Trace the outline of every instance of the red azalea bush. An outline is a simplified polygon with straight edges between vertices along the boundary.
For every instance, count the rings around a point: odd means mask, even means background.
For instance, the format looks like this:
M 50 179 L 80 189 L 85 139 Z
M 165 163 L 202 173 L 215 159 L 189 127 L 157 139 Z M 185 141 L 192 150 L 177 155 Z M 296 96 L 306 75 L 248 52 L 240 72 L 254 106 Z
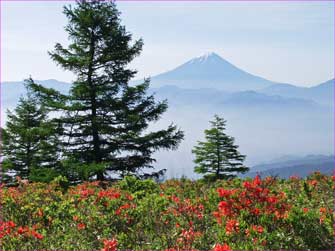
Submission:
M 223 180 L 212 183 L 203 181 L 179 180 L 171 180 L 158 184 L 150 180 L 141 181 L 131 177 L 115 183 L 90 182 L 64 188 L 63 181 L 60 177 L 50 184 L 37 183 L 21 184 L 17 187 L 0 187 L 1 218 L 0 223 L 0 250 L 40 250 L 44 249 L 79 250 L 100 250 L 109 251 L 130 249 L 137 250 L 213 250 L 219 251 L 234 250 L 315 249 L 331 249 L 333 242 L 333 199 L 334 177 L 316 173 L 304 179 L 293 177 L 287 180 L 276 179 L 271 177 L 264 178 Z

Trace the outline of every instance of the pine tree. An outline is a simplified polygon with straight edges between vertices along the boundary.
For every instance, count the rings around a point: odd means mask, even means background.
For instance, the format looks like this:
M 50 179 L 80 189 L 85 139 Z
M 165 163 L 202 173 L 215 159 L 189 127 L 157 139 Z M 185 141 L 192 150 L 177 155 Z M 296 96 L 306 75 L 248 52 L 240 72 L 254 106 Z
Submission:
M 21 97 L 14 112 L 7 110 L 7 119 L 6 126 L 2 131 L 2 168 L 5 173 L 8 180 L 13 180 L 15 176 L 19 176 L 24 179 L 28 179 L 38 181 L 48 181 L 56 175 L 56 171 L 59 160 L 59 150 L 58 131 L 57 126 L 50 121 L 48 117 L 48 112 L 31 90 L 30 86 L 34 81 L 30 79 L 25 82 L 27 93 L 27 97 Z
M 65 115 L 58 119 L 63 123 L 65 140 L 64 144 L 67 150 L 69 166 L 77 166 L 87 176 L 96 176 L 99 181 L 106 178 L 107 171 L 113 171 L 121 175 L 132 174 L 138 174 L 141 169 L 146 167 L 150 168 L 155 160 L 152 155 L 157 149 L 175 149 L 183 138 L 183 132 L 179 130 L 172 124 L 166 129 L 153 132 L 147 131 L 150 123 L 158 120 L 167 109 L 166 101 L 156 102 L 153 95 L 146 95 L 149 85 L 149 80 L 145 80 L 142 84 L 131 86 L 127 83 L 135 76 L 136 72 L 126 66 L 141 52 L 143 44 L 141 39 L 132 42 L 132 36 L 120 23 L 119 13 L 114 3 L 110 1 L 79 1 L 75 7 L 65 7 L 64 12 L 69 21 L 66 30 L 69 35 L 70 45 L 66 48 L 57 43 L 53 52 L 50 53 L 52 59 L 64 69 L 74 72 L 77 77 L 73 84 L 69 95 L 65 96 L 36 86 L 42 94 L 48 91 L 49 95 L 44 95 L 49 106 L 55 96 L 60 102 L 51 106 L 64 111 Z
M 238 146 L 234 144 L 234 138 L 225 134 L 225 129 L 226 121 L 222 118 L 216 115 L 215 114 L 214 120 L 210 121 L 211 125 L 211 128 L 204 131 L 206 142 L 199 142 L 198 140 L 198 145 L 193 148 L 192 153 L 194 153 L 196 157 L 194 161 L 196 163 L 195 172 L 202 174 L 207 174 L 204 178 L 215 179 L 220 179 L 224 178 L 235 177 L 237 173 L 243 173 L 249 170 L 247 167 L 243 166 L 243 162 L 246 156 L 240 154 L 238 150 Z

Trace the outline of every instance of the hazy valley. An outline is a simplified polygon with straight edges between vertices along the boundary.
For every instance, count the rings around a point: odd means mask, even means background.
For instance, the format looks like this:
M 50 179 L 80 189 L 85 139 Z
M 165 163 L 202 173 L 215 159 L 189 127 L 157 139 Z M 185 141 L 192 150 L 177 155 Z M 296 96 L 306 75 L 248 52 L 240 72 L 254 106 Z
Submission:
M 203 140 L 203 130 L 209 127 L 208 121 L 216 114 L 223 116 L 227 121 L 227 133 L 235 137 L 241 152 L 247 155 L 246 165 L 254 166 L 288 154 L 297 155 L 301 157 L 312 154 L 324 154 L 329 164 L 329 155 L 333 155 L 334 123 L 333 111 L 334 89 L 333 80 L 318 84 L 310 88 L 296 86 L 285 83 L 277 83 L 248 73 L 231 64 L 215 53 L 211 53 L 193 59 L 170 71 L 151 77 L 150 93 L 154 93 L 158 100 L 168 99 L 169 108 L 161 120 L 152 126 L 152 128 L 160 128 L 173 122 L 185 131 L 185 139 L 176 151 L 162 151 L 155 154 L 157 161 L 155 165 L 156 169 L 167 168 L 167 178 L 185 176 L 192 178 L 198 177 L 193 171 L 193 165 L 191 150 L 198 140 Z M 14 108 L 20 96 L 24 94 L 23 81 L 18 82 L 4 82 L 1 86 L 2 105 L 1 109 L 3 126 L 6 119 L 5 110 Z M 38 81 L 46 87 L 52 87 L 65 93 L 69 90 L 71 84 L 53 80 Z M 250 169 L 251 173 L 257 171 L 256 167 Z M 140 83 L 139 79 L 132 83 Z M 275 168 L 270 165 L 267 169 Z M 318 165 L 313 165 L 314 170 Z

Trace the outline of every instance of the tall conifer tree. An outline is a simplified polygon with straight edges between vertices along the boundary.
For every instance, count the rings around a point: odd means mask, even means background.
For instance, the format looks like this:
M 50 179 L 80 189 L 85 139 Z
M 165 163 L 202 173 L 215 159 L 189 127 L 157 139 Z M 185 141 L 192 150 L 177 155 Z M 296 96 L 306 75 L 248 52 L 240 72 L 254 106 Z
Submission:
M 140 54 L 143 44 L 141 39 L 132 42 L 132 36 L 120 23 L 119 14 L 114 3 L 110 1 L 79 1 L 75 7 L 65 7 L 64 12 L 69 21 L 66 30 L 69 35 L 70 45 L 66 48 L 59 44 L 55 44 L 55 49 L 50 54 L 52 59 L 65 70 L 72 71 L 77 77 L 73 84 L 69 96 L 55 95 L 45 95 L 50 105 L 52 97 L 58 96 L 63 103 L 52 105 L 62 110 L 67 114 L 59 119 L 64 125 L 65 144 L 69 158 L 82 165 L 86 169 L 92 168 L 98 180 L 104 180 L 107 171 L 115 171 L 122 175 L 138 173 L 139 170 L 145 167 L 152 167 L 153 162 L 152 153 L 159 149 L 175 149 L 183 137 L 183 132 L 177 129 L 172 123 L 167 129 L 151 132 L 148 129 L 150 122 L 157 121 L 167 108 L 167 101 L 155 102 L 153 95 L 146 95 L 149 85 L 149 80 L 145 80 L 142 84 L 131 86 L 127 83 L 135 76 L 136 71 L 126 67 L 134 58 Z
M 196 163 L 195 172 L 202 174 L 208 174 L 204 176 L 210 179 L 220 179 L 224 178 L 233 177 L 238 173 L 243 173 L 249 170 L 247 167 L 243 166 L 243 162 L 245 158 L 245 155 L 240 154 L 238 150 L 238 146 L 234 144 L 234 137 L 229 136 L 225 133 L 225 129 L 226 121 L 222 118 L 216 115 L 213 121 L 210 121 L 211 125 L 210 129 L 205 130 L 205 137 L 206 141 L 202 142 L 198 141 L 198 145 L 194 147 L 192 151 L 196 157 L 194 161 Z

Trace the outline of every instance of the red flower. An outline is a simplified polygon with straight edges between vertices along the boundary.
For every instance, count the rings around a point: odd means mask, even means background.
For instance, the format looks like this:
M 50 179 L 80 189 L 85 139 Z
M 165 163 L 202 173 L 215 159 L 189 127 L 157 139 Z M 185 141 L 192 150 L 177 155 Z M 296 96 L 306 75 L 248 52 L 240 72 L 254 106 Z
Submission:
M 232 193 L 232 191 L 230 190 L 226 190 L 222 188 L 218 188 L 217 191 L 218 192 L 220 197 L 227 197 L 231 195 Z
M 327 210 L 327 209 L 323 207 L 322 206 L 319 210 L 321 214 L 326 214 Z
M 126 195 L 126 198 L 131 201 L 133 200 L 133 196 L 131 195 Z
M 7 235 L 11 233 L 12 228 L 13 228 L 17 225 L 14 222 L 10 221 L 6 222 L 0 222 L 0 239 Z
M 77 225 L 77 229 L 80 230 L 87 228 L 85 227 L 87 226 L 83 223 L 78 223 Z
M 228 220 L 226 224 L 226 230 L 227 234 L 231 234 L 233 232 L 239 232 L 239 225 L 238 221 L 237 221 L 233 219 L 232 220 Z
M 267 198 L 267 202 L 273 204 L 278 202 L 278 199 L 274 196 L 270 196 Z
M 84 189 L 79 192 L 79 193 L 82 199 L 83 198 L 87 198 L 89 196 L 94 194 L 94 190 L 92 189 Z
M 120 198 L 121 194 L 118 192 L 114 190 L 116 189 L 108 189 L 110 190 L 105 190 L 99 191 L 98 195 L 98 199 L 107 198 L 111 200 Z
M 219 201 L 219 207 L 218 205 L 220 212 L 220 214 L 224 216 L 227 216 L 232 214 L 231 209 L 232 209 L 232 205 L 231 205 L 225 201 L 221 201 L 220 203 Z
M 17 225 L 12 221 L 8 221 L 7 223 L 8 227 L 13 228 Z
M 261 180 L 259 175 L 258 175 L 254 178 L 253 183 L 254 184 L 252 185 L 257 186 L 261 185 Z
M 256 209 L 253 209 L 252 213 L 255 215 L 259 215 L 260 213 L 260 212 L 259 208 L 254 208 Z
M 21 226 L 20 226 L 17 231 L 19 233 L 17 234 L 22 234 L 26 232 L 27 230 L 27 229 Z
M 178 203 L 180 200 L 177 196 L 173 195 L 171 199 L 176 203 Z
M 262 226 L 257 226 L 253 225 L 252 228 L 253 230 L 259 233 L 263 233 L 263 229 L 264 230 Z
M 104 245 L 104 248 L 100 250 L 103 251 L 116 251 L 117 249 L 117 240 L 113 238 L 112 240 L 105 240 L 103 241 Z
M 312 180 L 308 182 L 310 185 L 315 187 L 318 183 L 317 180 Z
M 243 181 L 243 186 L 248 189 L 249 189 L 253 186 L 252 185 L 249 181 L 245 181 L 244 183 Z
M 31 233 L 32 235 L 33 236 L 38 239 L 43 239 L 44 238 L 42 234 L 38 233 L 33 230 Z
M 127 211 L 126 210 L 131 208 L 135 208 L 137 206 L 134 204 L 127 203 L 122 205 L 117 209 L 116 209 L 115 213 L 116 215 L 120 215 L 123 211 Z
M 229 246 L 227 244 L 219 245 L 221 244 L 216 244 L 213 250 L 216 251 L 229 251 L 231 250 Z

